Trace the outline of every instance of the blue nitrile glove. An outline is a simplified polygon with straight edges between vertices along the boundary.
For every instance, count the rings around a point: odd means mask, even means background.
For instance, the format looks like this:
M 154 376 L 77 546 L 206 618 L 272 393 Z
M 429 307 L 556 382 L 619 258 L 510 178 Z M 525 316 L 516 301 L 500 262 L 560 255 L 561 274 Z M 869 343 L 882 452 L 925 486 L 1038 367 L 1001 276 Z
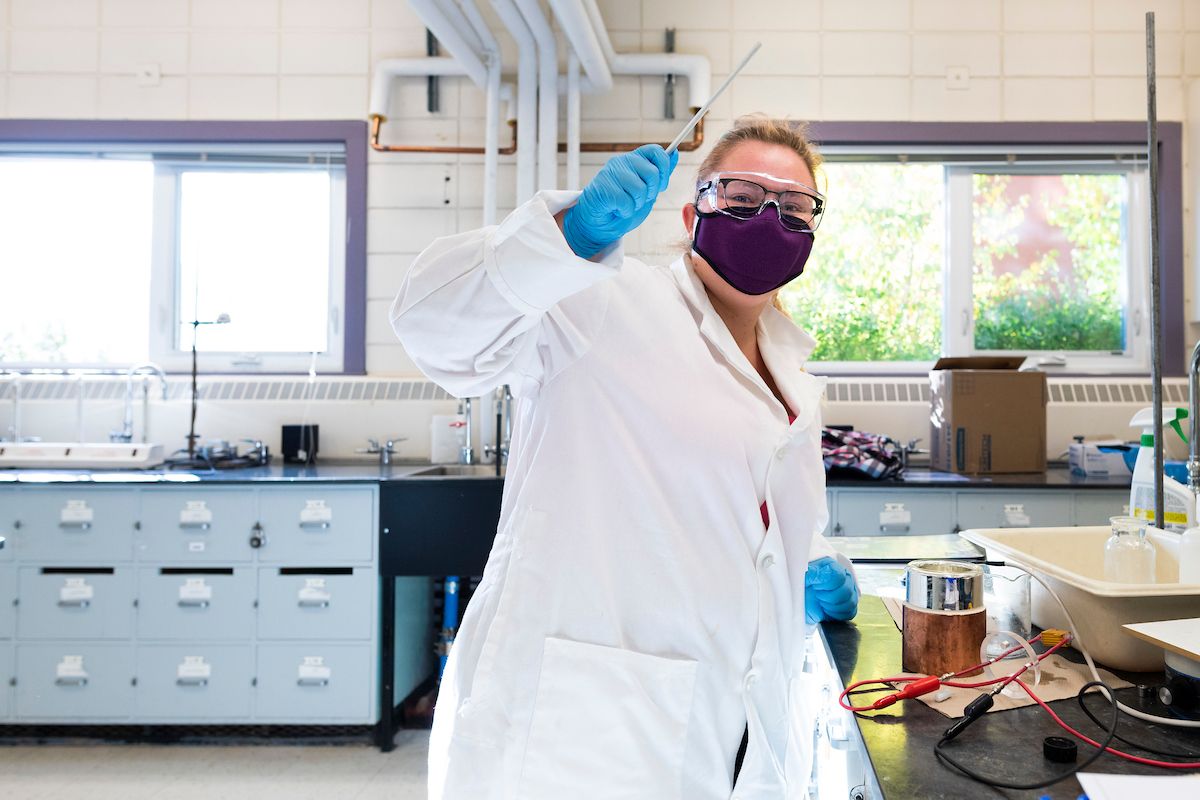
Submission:
M 562 220 L 564 238 L 573 251 L 582 258 L 588 258 L 617 241 L 642 223 L 652 208 L 657 195 L 666 188 L 671 174 L 678 161 L 678 151 L 668 155 L 660 145 L 648 144 L 609 160 L 590 183 L 584 188 L 575 205 L 568 209 Z
M 810 563 L 805 574 L 805 598 L 806 620 L 811 624 L 827 620 L 848 620 L 854 617 L 857 611 L 859 596 L 859 591 L 852 573 L 849 569 L 831 557 L 823 557 Z

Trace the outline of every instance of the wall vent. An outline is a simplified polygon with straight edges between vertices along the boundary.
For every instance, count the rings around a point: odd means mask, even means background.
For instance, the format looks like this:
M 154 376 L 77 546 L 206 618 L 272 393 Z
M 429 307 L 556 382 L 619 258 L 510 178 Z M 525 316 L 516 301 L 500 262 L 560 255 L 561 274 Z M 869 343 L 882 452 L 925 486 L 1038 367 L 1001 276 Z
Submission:
M 928 378 L 845 378 L 831 377 L 828 384 L 826 395 L 829 402 L 882 404 L 897 403 L 928 403 L 931 397 Z M 1148 404 L 1152 402 L 1150 381 L 1137 379 L 1061 379 L 1050 377 L 1048 384 L 1050 404 Z M 1163 403 L 1185 406 L 1188 400 L 1186 378 L 1164 379 Z
M 198 389 L 200 399 L 212 401 L 306 402 L 355 401 L 363 402 L 416 400 L 425 401 L 452 400 L 452 396 L 430 381 L 339 378 L 309 380 L 305 379 L 232 378 L 224 379 L 201 379 Z M 74 378 L 24 376 L 17 382 L 0 380 L 0 402 L 12 399 L 13 386 L 18 387 L 22 401 L 77 401 L 81 382 Z M 82 382 L 84 401 L 120 401 L 124 398 L 125 380 L 120 376 L 85 378 Z M 168 400 L 185 401 L 190 398 L 190 380 L 173 378 L 168 383 Z M 157 382 L 150 381 L 151 400 L 160 398 Z M 139 380 L 134 387 L 135 399 L 141 399 L 141 385 Z

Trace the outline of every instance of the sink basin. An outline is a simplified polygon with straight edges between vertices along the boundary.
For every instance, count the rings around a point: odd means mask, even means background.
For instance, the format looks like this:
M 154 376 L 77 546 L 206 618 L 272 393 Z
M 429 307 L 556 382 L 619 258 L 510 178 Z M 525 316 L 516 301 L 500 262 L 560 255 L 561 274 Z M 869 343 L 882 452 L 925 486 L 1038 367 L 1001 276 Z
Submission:
M 495 465 L 472 464 L 470 465 L 437 465 L 412 473 L 412 477 L 497 477 Z M 501 477 L 505 475 L 506 467 L 502 466 L 500 472 Z

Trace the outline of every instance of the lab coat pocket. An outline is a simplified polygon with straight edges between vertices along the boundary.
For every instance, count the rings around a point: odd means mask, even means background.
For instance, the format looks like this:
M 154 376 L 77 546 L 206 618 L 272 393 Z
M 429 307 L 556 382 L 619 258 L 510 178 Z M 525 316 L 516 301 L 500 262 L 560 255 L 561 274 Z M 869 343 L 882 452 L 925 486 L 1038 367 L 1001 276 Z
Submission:
M 683 759 L 697 666 L 695 661 L 654 656 L 621 649 L 552 638 L 546 638 L 519 793 L 521 800 L 588 800 L 681 799 Z

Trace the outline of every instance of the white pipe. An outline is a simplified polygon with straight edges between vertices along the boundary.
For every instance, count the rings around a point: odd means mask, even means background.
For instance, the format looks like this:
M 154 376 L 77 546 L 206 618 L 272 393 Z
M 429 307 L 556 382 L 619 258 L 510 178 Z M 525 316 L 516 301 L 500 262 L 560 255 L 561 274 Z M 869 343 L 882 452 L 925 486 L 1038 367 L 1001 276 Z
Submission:
M 518 136 L 516 192 L 516 203 L 522 204 L 534 195 L 536 183 L 535 164 L 537 105 L 536 77 L 537 73 L 536 45 L 533 36 L 512 0 L 491 0 L 491 5 L 517 44 L 518 56 L 517 106 Z
M 515 0 L 537 43 L 538 61 L 538 190 L 552 189 L 557 186 L 557 148 L 558 92 L 557 53 L 555 36 L 538 0 Z
M 590 84 L 595 92 L 604 93 L 611 91 L 613 84 L 612 75 L 609 64 L 610 60 L 599 42 L 596 30 L 584 8 L 582 0 L 548 0 L 566 36 L 587 75 Z
M 711 64 L 705 56 L 669 53 L 657 54 L 617 54 L 614 50 L 596 0 L 583 0 L 586 11 L 601 48 L 609 60 L 613 74 L 632 75 L 663 75 L 672 74 L 683 75 L 688 79 L 689 108 L 698 108 L 706 102 L 711 94 Z M 588 81 L 583 87 L 584 93 L 591 93 L 595 90 Z
M 457 5 L 454 0 L 436 0 L 440 9 L 447 20 L 467 43 L 476 54 L 485 55 L 487 50 L 485 40 L 478 27 L 468 19 L 464 9 Z
M 573 50 L 568 56 L 567 87 L 567 117 L 566 188 L 578 191 L 580 182 L 580 60 Z
M 372 83 L 369 107 L 369 116 L 387 117 L 392 79 L 398 77 L 463 76 L 467 74 L 464 65 L 453 58 L 445 57 L 422 57 L 424 58 L 388 59 L 376 63 Z
M 446 49 L 452 58 L 462 64 L 466 73 L 477 86 L 485 86 L 487 79 L 486 68 L 480 59 L 474 46 L 454 22 L 450 20 L 435 0 L 410 0 L 410 4 L 426 26 Z
M 482 221 L 485 227 L 495 224 L 497 209 L 498 145 L 498 124 L 502 69 L 500 46 L 485 22 L 474 0 L 459 0 L 463 14 L 481 41 L 488 69 L 488 82 L 486 87 L 483 208 Z

